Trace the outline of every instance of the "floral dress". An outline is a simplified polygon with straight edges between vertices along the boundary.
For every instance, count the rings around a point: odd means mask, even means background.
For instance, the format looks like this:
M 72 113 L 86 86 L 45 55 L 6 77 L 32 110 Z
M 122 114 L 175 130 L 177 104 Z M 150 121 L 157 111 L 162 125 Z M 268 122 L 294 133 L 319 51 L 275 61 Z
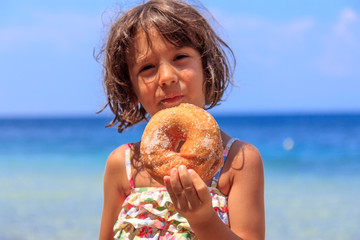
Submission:
M 132 190 L 123 203 L 121 211 L 115 224 L 113 229 L 115 233 L 114 239 L 132 239 L 136 240 L 141 239 L 168 240 L 180 240 L 197 239 L 187 220 L 176 211 L 169 195 L 165 187 L 145 187 L 137 188 L 134 186 L 133 179 L 131 175 L 130 154 L 130 145 L 128 144 L 125 153 L 126 170 Z M 212 204 L 214 209 L 225 224 L 229 226 L 227 199 L 216 187 L 222 167 L 213 178 L 212 185 L 209 189 L 212 197 Z M 228 143 L 224 151 L 224 163 L 232 143 L 237 139 L 231 139 Z

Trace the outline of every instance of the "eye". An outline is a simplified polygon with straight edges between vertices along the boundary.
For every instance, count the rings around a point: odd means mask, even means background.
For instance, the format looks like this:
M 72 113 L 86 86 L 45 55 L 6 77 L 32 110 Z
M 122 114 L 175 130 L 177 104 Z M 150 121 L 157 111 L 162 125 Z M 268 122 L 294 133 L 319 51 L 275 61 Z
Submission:
M 141 68 L 139 72 L 140 72 L 140 73 L 148 70 L 154 68 L 154 65 L 149 65 L 151 64 L 147 65 L 146 65 Z
M 174 59 L 174 61 L 179 60 L 181 60 L 188 57 L 188 55 L 184 54 L 179 54 L 181 55 L 177 55 Z

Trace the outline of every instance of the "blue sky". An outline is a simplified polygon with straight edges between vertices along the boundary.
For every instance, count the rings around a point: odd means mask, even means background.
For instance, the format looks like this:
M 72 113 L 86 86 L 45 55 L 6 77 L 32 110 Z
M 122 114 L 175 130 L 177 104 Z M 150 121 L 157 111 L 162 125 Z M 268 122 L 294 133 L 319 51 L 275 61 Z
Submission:
M 205 0 L 201 2 L 211 11 L 217 21 L 215 27 L 233 49 L 237 58 L 237 65 L 235 73 L 236 86 L 227 92 L 227 100 L 213 110 L 213 113 L 232 113 L 247 114 L 251 113 L 346 112 L 360 112 L 360 0 L 316 0 L 289 1 L 285 0 L 261 1 L 230 0 L 224 1 Z M 0 2 L 0 117 L 23 116 L 93 115 L 105 101 L 101 80 L 101 66 L 93 59 L 93 48 L 98 49 L 106 35 L 107 24 L 118 6 L 114 0 L 90 1 L 80 0 L 76 1 L 14 0 Z

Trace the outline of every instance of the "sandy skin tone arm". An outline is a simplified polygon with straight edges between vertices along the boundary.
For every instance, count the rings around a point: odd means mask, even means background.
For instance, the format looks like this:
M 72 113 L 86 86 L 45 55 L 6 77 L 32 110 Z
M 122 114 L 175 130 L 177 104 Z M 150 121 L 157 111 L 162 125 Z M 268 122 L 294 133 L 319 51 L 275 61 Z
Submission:
M 99 240 L 108 240 L 113 239 L 114 234 L 113 231 L 113 227 L 120 212 L 123 203 L 126 197 L 130 192 L 130 186 L 128 182 L 126 172 L 124 154 L 125 156 L 125 145 L 118 148 L 111 153 L 107 160 L 104 177 L 104 199 L 103 208 L 100 231 Z
M 240 143 L 236 143 L 235 149 L 232 152 L 237 154 L 232 158 L 230 165 L 227 169 L 227 176 L 229 176 L 230 189 L 228 195 L 228 202 L 230 225 L 230 229 L 222 222 L 212 207 L 211 197 L 206 184 L 194 170 L 187 170 L 185 166 L 172 169 L 169 176 L 164 176 L 164 181 L 170 195 L 177 211 L 188 220 L 197 237 L 200 239 L 212 240 L 210 239 L 239 239 L 248 240 L 252 239 L 261 240 L 265 238 L 264 194 L 264 180 L 262 160 L 259 153 L 256 148 L 249 144 Z

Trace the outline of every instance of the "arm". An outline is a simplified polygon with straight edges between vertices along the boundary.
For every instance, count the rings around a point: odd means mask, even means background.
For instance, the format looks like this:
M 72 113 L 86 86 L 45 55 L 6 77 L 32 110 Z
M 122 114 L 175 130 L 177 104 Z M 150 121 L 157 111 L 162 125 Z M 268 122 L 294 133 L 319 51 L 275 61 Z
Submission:
M 245 239 L 265 239 L 265 218 L 264 195 L 264 173 L 262 160 L 259 152 L 254 146 L 244 143 L 237 143 L 236 147 L 239 149 L 237 155 L 234 160 L 235 169 L 232 181 L 233 182 L 228 197 L 229 216 L 230 220 L 231 230 L 238 235 L 243 237 Z M 241 168 L 237 168 L 240 164 Z
M 211 197 L 207 187 L 203 180 L 194 171 L 181 167 L 172 170 L 169 176 L 164 177 L 164 181 L 171 197 L 178 212 L 188 220 L 192 228 L 199 239 L 245 239 L 265 239 L 264 194 L 264 181 L 262 161 L 260 155 L 254 146 L 246 145 L 244 148 L 242 143 L 236 143 L 234 150 L 235 153 L 229 169 L 231 186 L 228 197 L 229 214 L 231 230 L 224 224 L 213 209 L 211 203 Z
M 113 227 L 115 223 L 122 206 L 122 204 L 126 197 L 127 178 L 124 160 L 125 151 L 125 147 L 121 146 L 113 152 L 109 156 L 106 164 L 104 178 L 104 197 L 103 208 L 100 231 L 99 240 L 108 240 L 113 239 L 114 234 L 113 231 Z

